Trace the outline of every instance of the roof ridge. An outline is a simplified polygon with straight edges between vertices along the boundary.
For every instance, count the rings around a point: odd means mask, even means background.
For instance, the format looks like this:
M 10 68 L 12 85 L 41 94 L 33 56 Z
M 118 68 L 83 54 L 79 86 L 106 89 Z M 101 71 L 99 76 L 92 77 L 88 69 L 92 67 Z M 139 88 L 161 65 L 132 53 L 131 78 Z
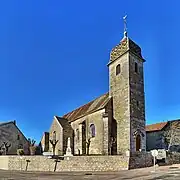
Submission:
M 79 109 L 85 106 L 86 105 L 87 105 L 93 102 L 99 98 L 103 96 L 108 94 L 110 92 L 107 92 L 103 94 L 104 95 L 99 96 L 93 100 L 90 101 L 82 105 L 77 108 L 76 108 L 72 111 L 70 111 L 62 116 L 63 117 L 69 114 L 70 113 L 71 113 L 78 110 Z M 76 111 L 76 113 L 77 113 L 77 112 Z
M 0 122 L 0 126 L 3 125 L 11 123 L 14 123 L 15 121 L 16 120 L 12 120 L 10 121 L 4 122 Z
M 161 123 L 149 124 L 151 125 L 146 125 L 146 132 L 159 131 L 163 129 L 168 123 L 169 122 L 159 122 Z
M 159 124 L 166 123 L 170 121 L 165 121 L 167 122 L 159 122 L 151 124 L 145 125 L 148 126 Z

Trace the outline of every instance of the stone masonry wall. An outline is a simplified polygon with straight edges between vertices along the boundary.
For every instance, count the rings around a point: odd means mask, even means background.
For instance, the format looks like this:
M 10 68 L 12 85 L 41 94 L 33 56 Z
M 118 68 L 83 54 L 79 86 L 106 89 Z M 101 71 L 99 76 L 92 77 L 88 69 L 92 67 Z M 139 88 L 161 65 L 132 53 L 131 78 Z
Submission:
M 80 122 L 81 124 L 84 120 L 86 124 L 86 141 L 87 143 L 89 136 L 90 138 L 90 125 L 93 124 L 95 125 L 95 137 L 91 138 L 91 141 L 89 149 L 89 153 L 92 154 L 102 154 L 104 153 L 103 149 L 104 147 L 103 142 L 104 134 L 103 115 L 104 111 L 105 113 L 105 109 L 103 109 L 98 111 L 97 111 L 93 113 L 83 117 L 71 123 L 72 128 L 73 128 L 75 133 L 74 142 L 74 150 L 75 154 L 78 154 L 78 149 L 80 150 L 80 154 L 82 154 L 82 131 L 81 127 L 82 129 Z M 80 137 L 78 142 L 77 137 L 76 130 L 79 129 L 79 133 Z
M 140 154 L 135 153 L 137 154 L 132 154 L 130 158 L 127 156 L 82 156 L 64 157 L 60 157 L 59 161 L 57 162 L 57 166 L 54 159 L 50 159 L 44 156 L 0 156 L 0 169 L 11 170 L 43 171 L 54 171 L 56 165 L 56 169 L 57 172 L 78 171 L 116 171 L 132 169 L 152 166 L 152 158 L 151 154 L 145 153 L 138 153 Z M 27 165 L 27 160 L 29 160 L 28 164 Z
M 142 152 L 144 153 L 138 152 L 133 152 L 135 153 L 131 153 L 131 155 L 129 159 L 129 169 L 133 169 L 147 167 L 153 166 L 153 158 L 151 154 L 152 153 Z
M 41 140 L 41 143 L 42 149 L 45 153 L 46 152 L 49 150 L 49 132 L 44 132 L 43 136 Z
M 118 171 L 128 169 L 128 157 L 118 156 L 82 156 L 80 157 L 76 156 L 72 156 L 74 157 L 69 157 L 69 161 L 67 157 L 64 157 L 64 160 L 60 160 L 57 164 L 56 171 L 108 171 Z M 26 170 L 26 166 L 28 171 L 54 171 L 55 166 L 55 162 L 54 159 L 48 159 L 47 157 L 41 156 L 21 156 L 23 157 L 17 156 L 0 156 L 0 169 L 13 170 Z M 30 161 L 27 167 L 27 162 L 26 159 Z
M 8 151 L 7 154 L 11 154 L 16 155 L 17 153 L 17 149 L 19 148 L 23 148 L 26 154 L 28 154 L 28 142 L 24 135 L 22 133 L 18 128 L 13 122 L 11 122 L 0 126 L 0 146 L 1 146 L 3 142 L 9 142 L 7 143 L 12 145 L 10 146 Z
M 109 65 L 109 85 L 110 97 L 113 97 L 113 116 L 117 123 L 117 154 L 123 154 L 128 150 L 130 149 L 130 108 L 129 81 L 129 53 L 126 53 L 119 58 L 117 59 Z M 116 75 L 116 69 L 117 65 L 120 65 L 120 74 Z
M 146 141 L 145 122 L 145 104 L 144 89 L 144 85 L 143 66 L 143 60 L 140 58 L 131 53 L 129 53 L 129 62 L 130 82 L 130 104 L 131 124 L 131 151 L 136 151 L 136 136 L 139 135 L 141 136 L 140 149 L 146 150 Z M 135 63 L 137 63 L 137 73 L 135 70 Z
M 49 135 L 49 140 L 52 140 L 53 138 L 53 133 L 55 130 L 56 134 L 56 140 L 58 140 L 57 144 L 56 145 L 55 151 L 55 155 L 63 155 L 63 129 L 57 120 L 54 118 L 53 122 L 50 128 Z M 52 146 L 50 142 L 49 143 L 49 151 L 52 152 L 53 152 Z

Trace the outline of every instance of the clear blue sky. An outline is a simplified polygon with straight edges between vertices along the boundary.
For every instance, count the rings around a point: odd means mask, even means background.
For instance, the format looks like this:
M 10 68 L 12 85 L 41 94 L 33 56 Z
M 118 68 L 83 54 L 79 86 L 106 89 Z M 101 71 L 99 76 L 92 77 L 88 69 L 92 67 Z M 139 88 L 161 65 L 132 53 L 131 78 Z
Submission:
M 0 114 L 0 121 L 17 120 L 17 124 L 27 137 L 35 138 L 39 142 L 43 131 L 48 131 L 54 115 L 62 115 L 91 100 L 108 91 L 108 69 L 106 65 L 108 63 L 110 50 L 121 40 L 123 31 L 123 24 L 122 17 L 128 13 L 128 32 L 130 37 L 141 46 L 144 58 L 146 59 L 145 68 L 146 115 L 147 124 L 180 117 L 180 94 L 179 88 L 180 80 L 179 75 L 180 59 L 179 55 L 180 49 L 179 43 L 180 41 L 180 15 L 179 10 L 180 2 L 176 0 L 172 3 L 169 1 L 161 1 L 153 0 L 149 1 L 139 0 L 135 1 L 129 0 L 124 1 L 116 0 L 111 1 L 107 0 L 93 0 L 89 1 L 79 0 L 71 0 L 67 1 L 59 0 L 50 1 L 44 0 L 11 0 L 5 0 L 0 2 Z

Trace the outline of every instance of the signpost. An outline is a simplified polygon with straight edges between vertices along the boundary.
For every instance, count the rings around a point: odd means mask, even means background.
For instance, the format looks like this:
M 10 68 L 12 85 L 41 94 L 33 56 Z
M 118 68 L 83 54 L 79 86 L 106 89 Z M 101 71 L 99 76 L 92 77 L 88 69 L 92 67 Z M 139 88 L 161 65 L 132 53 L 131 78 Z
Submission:
M 156 150 L 152 150 L 151 153 L 154 158 L 154 173 L 155 171 L 155 166 L 156 158 L 158 155 L 158 151 Z

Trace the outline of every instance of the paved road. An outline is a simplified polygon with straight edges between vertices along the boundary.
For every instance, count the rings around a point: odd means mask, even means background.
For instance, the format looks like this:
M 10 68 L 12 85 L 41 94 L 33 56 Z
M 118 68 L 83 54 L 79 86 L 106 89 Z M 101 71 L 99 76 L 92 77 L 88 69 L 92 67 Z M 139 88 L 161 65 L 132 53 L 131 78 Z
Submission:
M 94 172 L 90 173 L 80 172 L 53 173 L 33 172 L 24 172 L 6 171 L 0 170 L 0 180 L 85 180 L 83 179 L 92 180 L 126 180 L 130 179 L 137 180 L 180 180 L 180 165 L 176 166 L 170 167 L 157 167 L 157 168 L 156 172 L 152 172 L 154 168 L 146 168 L 134 170 L 117 172 Z

